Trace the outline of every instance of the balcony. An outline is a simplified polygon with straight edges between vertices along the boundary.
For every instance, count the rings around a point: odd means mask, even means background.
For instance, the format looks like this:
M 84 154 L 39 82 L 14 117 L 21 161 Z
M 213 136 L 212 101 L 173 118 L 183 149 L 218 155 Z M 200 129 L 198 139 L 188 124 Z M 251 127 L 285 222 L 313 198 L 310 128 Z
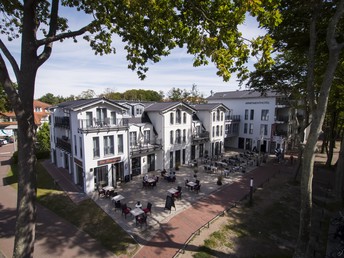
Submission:
M 225 117 L 225 121 L 240 122 L 240 115 L 226 115 Z
M 226 130 L 225 133 L 225 138 L 235 137 L 239 135 L 239 131 L 237 130 Z
M 70 129 L 70 122 L 69 117 L 54 117 L 54 126 L 57 127 L 63 128 Z
M 199 143 L 206 142 L 210 140 L 210 136 L 209 138 L 210 133 L 208 131 L 204 131 L 202 132 L 196 133 L 192 135 L 192 142 L 194 143 L 198 142 Z
M 68 139 L 69 138 L 64 137 L 63 139 L 61 138 L 57 138 L 56 147 L 57 147 L 64 150 L 65 151 L 69 153 L 71 153 L 71 145 Z
M 82 133 L 87 133 L 98 132 L 122 130 L 128 129 L 128 119 L 116 119 L 115 121 L 111 121 L 109 117 L 104 119 L 92 119 L 94 120 L 86 119 L 79 119 L 78 122 L 79 124 L 78 131 Z
M 150 141 L 146 141 L 142 143 L 134 143 L 130 145 L 130 155 L 133 156 L 138 156 L 144 153 L 151 153 L 162 149 L 162 147 L 161 140 L 152 141 L 152 140 Z
M 275 123 L 279 124 L 288 123 L 289 121 L 289 117 L 287 116 L 279 116 L 275 117 Z

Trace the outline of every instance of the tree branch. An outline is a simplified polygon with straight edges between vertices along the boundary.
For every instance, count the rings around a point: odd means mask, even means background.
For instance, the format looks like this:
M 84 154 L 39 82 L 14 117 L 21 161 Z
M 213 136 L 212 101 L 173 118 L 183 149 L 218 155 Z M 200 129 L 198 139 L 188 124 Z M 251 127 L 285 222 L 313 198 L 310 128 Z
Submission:
M 333 49 L 337 48 L 339 49 L 343 48 L 344 44 L 342 41 L 342 43 L 338 43 L 336 39 L 336 32 L 337 26 L 344 13 L 344 0 L 340 0 L 338 4 L 337 5 L 336 11 L 331 20 L 328 27 L 326 40 L 329 49 Z
M 19 67 L 16 61 L 7 48 L 1 39 L 0 40 L 0 48 L 3 52 L 6 57 L 10 63 L 12 67 L 16 77 L 17 81 L 19 81 L 20 77 L 20 72 Z M 6 70 L 7 72 L 7 69 Z
M 10 78 L 6 66 L 5 62 L 1 54 L 0 55 L 0 85 L 1 83 L 7 95 L 9 100 L 14 108 L 19 102 L 18 94 L 14 87 L 13 88 L 13 83 Z
M 59 0 L 53 0 L 52 3 L 51 13 L 50 17 L 50 21 L 48 37 L 52 37 L 56 35 L 58 20 L 58 14 Z M 52 42 L 45 44 L 45 46 L 43 52 L 39 55 L 38 60 L 38 66 L 40 66 L 51 56 L 52 48 Z
M 76 31 L 72 31 L 64 33 L 59 34 L 54 36 L 49 36 L 43 39 L 39 40 L 36 41 L 36 44 L 38 47 L 44 45 L 58 41 L 65 39 L 70 38 L 77 36 L 79 36 L 90 30 L 93 26 L 93 25 L 92 21 L 91 23 Z

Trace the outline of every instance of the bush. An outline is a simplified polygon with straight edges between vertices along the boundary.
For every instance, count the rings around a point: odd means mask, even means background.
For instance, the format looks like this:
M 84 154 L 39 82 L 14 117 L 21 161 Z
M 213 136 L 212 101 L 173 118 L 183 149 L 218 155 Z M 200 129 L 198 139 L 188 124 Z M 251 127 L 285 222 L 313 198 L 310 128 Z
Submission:
M 12 160 L 13 164 L 17 164 L 18 162 L 18 151 L 15 151 L 12 156 Z

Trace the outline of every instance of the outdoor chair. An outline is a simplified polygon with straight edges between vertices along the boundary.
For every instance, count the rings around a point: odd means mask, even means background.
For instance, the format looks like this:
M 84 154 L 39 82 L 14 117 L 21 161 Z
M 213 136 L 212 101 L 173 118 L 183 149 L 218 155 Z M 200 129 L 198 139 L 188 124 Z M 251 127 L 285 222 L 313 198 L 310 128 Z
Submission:
M 195 186 L 194 187 L 194 191 L 197 193 L 199 193 L 201 185 L 199 184 Z
M 176 199 L 181 199 L 182 195 L 182 191 L 180 191 L 175 193 L 174 192 L 173 197 Z
M 126 219 L 126 215 L 130 213 L 131 209 L 129 206 L 128 208 L 126 204 L 123 204 L 122 207 L 122 216 L 124 214 L 125 215 L 125 219 Z
M 105 197 L 105 190 L 102 188 L 98 188 L 98 196 L 101 197 Z
M 136 219 L 136 225 L 137 225 L 139 224 L 141 228 L 144 223 L 147 227 L 147 217 L 144 213 L 143 215 L 137 216 Z
M 115 211 L 120 210 L 122 209 L 122 205 L 120 201 L 116 201 L 114 202 L 115 206 Z
M 190 186 L 188 185 L 189 181 L 187 178 L 185 181 L 185 187 L 190 190 Z
M 147 205 L 147 207 L 142 210 L 145 212 L 145 214 L 150 213 L 151 214 L 152 203 L 148 202 Z

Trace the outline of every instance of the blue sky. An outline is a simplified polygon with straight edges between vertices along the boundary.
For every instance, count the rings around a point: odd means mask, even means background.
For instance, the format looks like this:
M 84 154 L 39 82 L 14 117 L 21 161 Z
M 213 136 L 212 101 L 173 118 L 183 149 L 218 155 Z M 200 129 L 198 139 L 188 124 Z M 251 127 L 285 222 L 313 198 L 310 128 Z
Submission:
M 215 66 L 211 63 L 207 66 L 197 67 L 193 67 L 193 56 L 187 54 L 185 49 L 174 49 L 168 57 L 162 57 L 161 62 L 148 64 L 149 68 L 146 79 L 142 81 L 138 78 L 136 73 L 127 68 L 128 64 L 125 57 L 126 53 L 123 49 L 124 45 L 119 39 L 115 40 L 114 45 L 117 50 L 116 54 L 100 56 L 93 53 L 87 42 L 80 38 L 76 44 L 71 40 L 67 40 L 62 43 L 58 42 L 54 43 L 52 55 L 48 61 L 40 67 L 36 79 L 35 98 L 39 98 L 47 93 L 66 97 L 72 95 L 78 95 L 83 91 L 91 89 L 97 94 L 101 94 L 107 89 L 111 89 L 112 91 L 123 92 L 130 89 L 146 89 L 158 91 L 162 90 L 166 95 L 172 87 L 191 90 L 193 84 L 197 84 L 197 89 L 206 97 L 210 95 L 211 90 L 217 92 L 235 90 L 239 89 L 238 83 L 234 74 L 229 82 L 223 82 L 222 78 L 217 76 Z M 243 33 L 248 39 L 263 33 L 257 27 L 255 20 L 251 18 L 241 28 Z M 13 55 L 18 59 L 20 48 L 20 40 L 9 43 L 0 34 L 0 36 L 8 47 Z M 73 15 L 68 18 L 74 29 L 86 24 L 86 20 L 78 16 Z M 12 80 L 15 81 L 12 71 L 10 71 Z

